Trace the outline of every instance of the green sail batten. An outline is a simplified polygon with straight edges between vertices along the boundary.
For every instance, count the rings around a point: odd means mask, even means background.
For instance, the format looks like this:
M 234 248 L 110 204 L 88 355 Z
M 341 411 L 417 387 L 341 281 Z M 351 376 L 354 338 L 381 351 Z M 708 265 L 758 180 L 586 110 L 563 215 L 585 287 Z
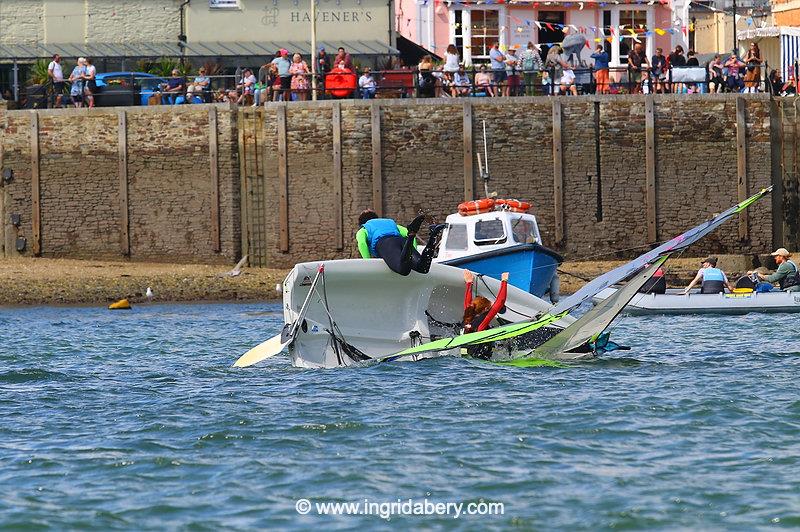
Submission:
M 510 339 L 535 330 L 555 322 L 567 315 L 567 311 L 556 315 L 546 314 L 535 321 L 509 324 L 484 331 L 474 332 L 451 338 L 444 338 L 404 350 L 390 356 L 397 357 L 435 351 L 443 351 L 469 345 L 473 345 Z

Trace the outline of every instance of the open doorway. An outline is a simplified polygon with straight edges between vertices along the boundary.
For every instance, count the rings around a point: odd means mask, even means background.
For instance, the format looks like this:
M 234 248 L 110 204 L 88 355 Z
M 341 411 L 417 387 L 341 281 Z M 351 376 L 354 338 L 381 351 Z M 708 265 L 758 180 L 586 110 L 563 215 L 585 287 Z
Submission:
M 565 11 L 538 11 L 538 19 L 542 26 L 538 31 L 538 42 L 540 45 L 540 53 L 543 60 L 546 58 L 549 48 L 555 43 L 561 43 L 564 38 L 563 26 L 565 23 Z

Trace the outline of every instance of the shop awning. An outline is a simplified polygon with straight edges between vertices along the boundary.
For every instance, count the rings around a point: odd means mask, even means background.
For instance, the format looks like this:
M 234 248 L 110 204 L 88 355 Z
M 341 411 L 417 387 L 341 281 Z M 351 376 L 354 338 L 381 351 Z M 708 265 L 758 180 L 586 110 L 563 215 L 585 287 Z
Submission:
M 737 31 L 737 38 L 741 41 L 770 37 L 777 37 L 783 35 L 788 35 L 797 37 L 800 36 L 800 28 L 784 26 L 769 26 L 771 27 L 766 27 L 742 30 Z
M 176 43 L 45 43 L 27 45 L 11 44 L 0 45 L 0 60 L 6 61 L 48 58 L 57 53 L 65 57 L 120 58 L 155 57 L 178 57 L 182 55 L 181 47 Z M 271 56 L 281 48 L 307 55 L 311 53 L 311 41 L 208 42 L 188 42 L 185 46 L 185 56 L 190 57 L 238 57 Z M 371 40 L 350 40 L 348 41 L 318 41 L 318 47 L 325 47 L 329 53 L 343 46 L 351 55 L 397 55 L 399 51 L 383 42 Z

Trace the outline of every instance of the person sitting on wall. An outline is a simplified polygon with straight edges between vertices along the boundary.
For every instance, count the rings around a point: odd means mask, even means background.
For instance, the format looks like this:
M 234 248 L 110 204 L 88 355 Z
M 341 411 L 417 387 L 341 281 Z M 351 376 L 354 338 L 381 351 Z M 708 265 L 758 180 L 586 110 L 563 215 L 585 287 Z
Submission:
M 370 68 L 365 67 L 363 71 L 362 75 L 359 79 L 358 84 L 361 94 L 361 99 L 371 99 L 375 98 L 377 89 L 377 84 L 371 73 Z
M 693 280 L 684 290 L 683 294 L 688 294 L 691 289 L 699 282 L 701 282 L 701 294 L 708 294 L 723 293 L 726 286 L 732 293 L 734 288 L 723 271 L 720 269 L 716 268 L 717 262 L 716 257 L 708 257 L 702 261 L 701 268 Z
M 178 69 L 172 69 L 172 77 L 168 79 L 163 89 L 162 104 L 177 104 L 177 97 L 182 97 L 185 91 L 185 80 L 180 75 Z
M 436 247 L 438 236 L 444 228 L 444 224 L 431 226 L 429 239 L 421 254 L 416 249 L 416 235 L 425 219 L 424 215 L 418 216 L 409 224 L 407 228 L 397 224 L 394 220 L 387 218 L 380 218 L 372 209 L 367 209 L 360 214 L 358 221 L 360 228 L 356 234 L 356 239 L 360 256 L 365 259 L 374 258 L 382 258 L 389 268 L 400 275 L 407 276 L 412 270 L 424 274 L 429 271 Z
M 479 72 L 475 74 L 475 82 L 474 82 L 476 90 L 482 91 L 488 96 L 495 96 L 494 88 L 492 85 L 492 79 L 486 70 L 486 65 L 480 65 Z
M 471 89 L 471 82 L 469 77 L 466 73 L 463 65 L 459 65 L 458 71 L 455 73 L 453 83 L 451 87 L 451 94 L 453 97 L 462 96 L 469 96 Z
M 772 283 L 779 283 L 780 290 L 788 292 L 800 292 L 800 270 L 795 262 L 790 259 L 791 255 L 786 248 L 780 248 L 771 254 L 773 256 L 778 267 L 775 273 L 768 275 L 757 271 L 748 273 L 755 273 L 759 279 Z
M 728 91 L 733 92 L 740 92 L 744 87 L 744 82 L 741 76 L 741 69 L 745 67 L 745 65 L 738 57 L 734 51 L 725 62 L 723 66 L 727 69 L 726 84 Z

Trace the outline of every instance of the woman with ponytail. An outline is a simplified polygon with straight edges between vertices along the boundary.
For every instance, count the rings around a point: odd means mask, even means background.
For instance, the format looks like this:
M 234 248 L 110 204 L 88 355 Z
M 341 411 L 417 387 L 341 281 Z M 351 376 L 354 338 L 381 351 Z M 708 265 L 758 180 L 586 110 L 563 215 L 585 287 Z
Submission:
M 462 323 L 465 333 L 483 331 L 490 328 L 490 322 L 504 306 L 507 294 L 508 272 L 503 273 L 501 277 L 501 286 L 493 305 L 487 298 L 480 296 L 473 298 L 473 291 L 474 275 L 468 270 L 464 270 L 464 279 L 466 285 L 464 303 L 464 313 Z M 475 358 L 491 359 L 492 349 L 490 342 L 478 346 L 467 348 L 468 355 Z
M 473 298 L 472 294 L 473 290 L 474 276 L 469 270 L 464 270 L 464 277 L 466 285 L 464 304 L 464 314 L 462 323 L 464 327 L 464 332 L 467 333 L 481 331 L 488 329 L 491 321 L 505 304 L 507 293 L 507 286 L 509 275 L 507 272 L 502 274 L 501 279 L 501 286 L 495 302 L 492 304 L 487 298 L 480 296 Z

